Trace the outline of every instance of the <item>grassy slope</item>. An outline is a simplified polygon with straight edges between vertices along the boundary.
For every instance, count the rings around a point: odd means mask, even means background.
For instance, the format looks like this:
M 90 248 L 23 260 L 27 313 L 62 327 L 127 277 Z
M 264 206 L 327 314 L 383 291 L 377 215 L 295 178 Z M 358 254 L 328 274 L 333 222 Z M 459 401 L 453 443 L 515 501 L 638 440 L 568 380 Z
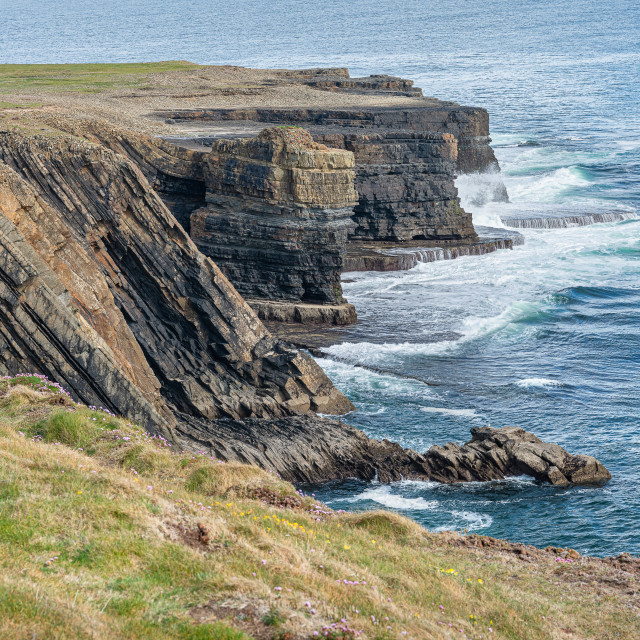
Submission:
M 537 640 L 552 638 L 640 638 L 637 595 L 637 578 L 592 559 L 558 562 L 553 554 L 530 550 L 528 560 L 506 550 L 469 548 L 458 535 L 430 533 L 408 520 L 392 513 L 338 514 L 298 496 L 292 486 L 263 471 L 238 464 L 223 464 L 199 455 L 176 453 L 129 422 L 70 402 L 65 395 L 37 378 L 0 379 L 0 637 L 7 640 L 29 638 L 198 638 L 311 638 L 328 633 L 331 638 L 502 638 Z

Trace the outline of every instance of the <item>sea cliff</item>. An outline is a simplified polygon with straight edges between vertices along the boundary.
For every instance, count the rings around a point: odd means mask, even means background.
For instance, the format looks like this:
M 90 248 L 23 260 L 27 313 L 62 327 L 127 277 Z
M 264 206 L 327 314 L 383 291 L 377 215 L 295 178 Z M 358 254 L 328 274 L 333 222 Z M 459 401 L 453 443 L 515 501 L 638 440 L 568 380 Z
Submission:
M 364 269 L 376 264 L 366 252 L 383 257 L 384 268 L 400 268 L 393 255 L 423 259 L 450 258 L 513 246 L 516 237 L 480 241 L 469 214 L 461 208 L 454 181 L 458 171 L 497 171 L 486 110 L 426 98 L 407 80 L 385 76 L 350 78 L 346 70 L 263 71 L 232 69 L 234 78 L 255 81 L 265 92 L 282 91 L 288 102 L 255 106 L 254 93 L 238 86 L 221 90 L 215 85 L 230 69 L 205 68 L 212 84 L 194 109 L 188 70 L 148 80 L 160 90 L 163 82 L 180 80 L 184 89 L 176 94 L 168 90 L 161 104 L 123 90 L 98 102 L 82 95 L 60 97 L 59 91 L 43 97 L 45 105 L 11 108 L 0 138 L 0 216 L 1 238 L 0 372 L 6 375 L 39 373 L 68 389 L 75 400 L 130 417 L 178 447 L 211 451 L 218 459 L 256 463 L 292 481 L 318 481 L 351 476 L 392 480 L 402 477 L 450 482 L 496 479 L 524 473 L 555 484 L 600 484 L 611 476 L 596 460 L 554 449 L 522 430 L 479 432 L 462 448 L 452 444 L 419 453 L 370 439 L 353 427 L 317 414 L 345 414 L 355 409 L 308 354 L 273 336 L 260 321 L 338 324 L 356 322 L 356 311 L 342 296 L 340 273 L 357 254 Z M 131 108 L 101 107 L 110 98 Z M 314 99 L 319 107 L 301 106 Z M 495 198 L 507 197 L 498 187 Z

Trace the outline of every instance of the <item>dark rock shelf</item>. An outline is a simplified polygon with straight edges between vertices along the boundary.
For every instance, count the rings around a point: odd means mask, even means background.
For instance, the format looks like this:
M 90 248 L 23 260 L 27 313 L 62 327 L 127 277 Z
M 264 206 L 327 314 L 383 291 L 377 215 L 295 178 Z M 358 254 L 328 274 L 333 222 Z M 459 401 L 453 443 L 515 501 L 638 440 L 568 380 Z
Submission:
M 449 260 L 464 256 L 487 254 L 502 249 L 511 249 L 515 246 L 524 244 L 524 238 L 520 233 L 505 229 L 477 226 L 476 230 L 478 234 L 478 241 L 470 245 L 435 247 L 413 242 L 413 246 L 403 243 L 402 247 L 388 243 L 380 243 L 352 244 L 348 246 L 347 253 L 344 263 L 344 272 L 367 271 L 389 271 L 408 270 L 423 262 L 433 262 L 443 260 Z

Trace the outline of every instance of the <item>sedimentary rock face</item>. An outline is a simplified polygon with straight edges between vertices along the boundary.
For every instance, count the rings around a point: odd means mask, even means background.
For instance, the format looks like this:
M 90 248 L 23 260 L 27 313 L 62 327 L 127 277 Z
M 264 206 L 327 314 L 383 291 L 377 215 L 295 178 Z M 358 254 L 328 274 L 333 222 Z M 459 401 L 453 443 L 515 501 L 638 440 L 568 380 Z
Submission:
M 170 430 L 179 413 L 204 419 L 255 416 L 268 417 L 288 415 L 313 409 L 343 411 L 352 408 L 312 359 L 275 341 L 216 266 L 200 253 L 134 164 L 101 146 L 70 140 L 0 134 L 2 245 L 0 320 L 0 371 L 11 374 L 38 370 L 69 388 L 77 398 L 139 419 L 154 430 Z
M 250 128 L 258 123 L 301 125 L 310 131 L 314 139 L 330 147 L 352 151 L 355 157 L 355 186 L 358 193 L 358 201 L 353 214 L 352 241 L 387 241 L 428 240 L 442 244 L 458 244 L 471 243 L 477 240 L 470 214 L 461 209 L 454 181 L 457 173 L 492 170 L 498 167 L 495 156 L 489 144 L 489 119 L 487 110 L 428 100 L 424 106 L 409 108 L 375 107 L 356 109 L 229 109 L 186 111 L 165 114 L 173 119 L 201 121 L 211 127 L 211 133 L 215 136 L 216 123 L 233 121 L 237 136 L 242 134 L 242 121 Z M 381 87 L 376 81 L 365 82 L 358 80 L 356 84 L 363 91 Z M 344 81 L 338 80 L 337 90 Z
M 241 294 L 247 297 L 320 303 L 337 303 L 342 302 L 340 276 L 352 209 L 357 200 L 354 184 L 354 155 L 347 151 L 330 149 L 314 142 L 309 133 L 298 127 L 269 128 L 255 138 L 215 141 L 206 162 L 205 175 L 207 206 L 194 212 L 191 217 L 191 234 L 198 247 L 224 270 Z

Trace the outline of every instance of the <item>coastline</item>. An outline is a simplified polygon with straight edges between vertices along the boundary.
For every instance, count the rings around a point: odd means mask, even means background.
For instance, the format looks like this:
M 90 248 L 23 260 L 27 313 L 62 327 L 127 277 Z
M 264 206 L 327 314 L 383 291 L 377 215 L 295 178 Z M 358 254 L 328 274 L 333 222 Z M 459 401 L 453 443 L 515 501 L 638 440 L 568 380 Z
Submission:
M 271 303 L 304 308 L 306 295 L 320 296 L 321 317 L 334 304 L 344 304 L 339 287 L 340 260 L 315 257 L 328 236 L 333 257 L 348 243 L 364 269 L 383 256 L 383 269 L 513 247 L 521 238 L 513 232 L 500 231 L 506 238 L 479 242 L 468 213 L 460 208 L 454 181 L 457 170 L 495 169 L 495 157 L 489 144 L 488 115 L 484 110 L 426 98 L 406 80 L 384 76 L 349 79 L 346 70 L 267 71 L 207 67 L 215 88 L 197 101 L 215 106 L 168 112 L 165 105 L 189 100 L 190 68 L 164 72 L 185 82 L 179 91 L 152 100 L 130 88 L 116 90 L 114 97 L 135 109 L 98 106 L 94 96 L 43 93 L 48 106 L 10 105 L 9 133 L 4 136 L 3 160 L 12 168 L 6 175 L 17 229 L 37 251 L 32 259 L 42 280 L 61 299 L 71 291 L 64 324 L 80 316 L 85 338 L 107 343 L 105 363 L 93 364 L 88 385 L 80 358 L 72 353 L 73 366 L 81 365 L 70 375 L 56 346 L 47 347 L 48 373 L 70 385 L 77 397 L 95 403 L 110 395 L 110 410 L 122 413 L 135 408 L 133 416 L 163 435 L 197 442 L 220 420 L 230 420 L 239 434 L 250 419 L 276 421 L 310 411 L 341 414 L 354 408 L 310 358 L 270 339 L 233 287 L 234 283 L 258 310 L 268 304 L 247 294 L 258 291 Z M 95 245 L 91 206 L 107 213 L 99 223 L 100 260 L 86 271 L 105 290 L 97 306 L 68 274 L 55 253 L 29 226 L 34 206 L 24 198 L 37 198 L 43 212 L 65 219 L 69 193 L 89 194 L 95 203 L 74 204 L 76 218 L 67 250 L 85 258 L 85 247 Z M 175 291 L 164 292 L 154 316 L 143 319 L 134 309 L 144 307 L 145 290 L 157 287 L 154 261 L 120 270 L 119 277 L 139 298 L 133 304 L 103 268 L 119 259 L 124 247 L 138 246 L 150 227 L 157 246 L 177 247 L 164 265 L 167 282 L 174 280 Z M 201 333 L 198 346 L 209 371 L 192 365 L 194 342 L 176 358 L 168 361 L 150 336 L 152 324 L 165 315 L 164 299 L 185 335 Z M 328 346 L 341 332 L 316 326 L 300 331 L 285 323 L 287 341 L 309 348 Z M 229 80 L 260 83 L 279 94 L 265 107 L 255 87 L 228 86 Z M 99 374 L 108 377 L 117 359 L 124 359 L 124 375 L 117 385 L 102 389 Z M 417 180 L 424 197 L 417 205 L 422 215 L 407 215 L 406 201 Z M 247 221 L 267 220 L 255 247 L 247 245 Z M 124 357 L 126 350 L 110 330 L 109 321 L 122 327 L 136 358 Z M 69 157 L 80 150 L 90 169 L 78 180 Z M 107 320 L 94 321 L 100 304 L 115 293 L 117 301 Z M 277 290 L 265 289 L 265 254 L 279 279 Z M 217 285 L 202 300 L 180 294 L 192 287 L 206 289 L 208 277 Z M 103 174 L 117 175 L 113 193 L 102 195 Z M 355 319 L 350 310 L 345 316 L 329 314 L 329 324 L 347 324 Z M 126 184 L 127 207 L 108 209 L 123 196 L 118 183 Z M 62 195 L 48 183 L 51 170 L 57 172 L 56 183 L 67 185 Z M 230 392 L 221 392 L 212 372 L 232 386 Z M 34 193 L 20 181 L 39 175 Z M 198 134 L 199 140 L 176 138 L 176 132 Z M 47 155 L 44 169 L 33 160 L 38 153 Z M 291 262 L 281 264 L 280 252 L 291 252 Z M 260 170 L 268 166 L 269 181 L 261 183 Z M 324 106 L 309 108 L 304 102 L 313 98 Z M 446 121 L 453 113 L 457 121 L 453 130 Z M 221 230 L 235 239 L 220 242 Z M 198 248 L 217 263 L 204 262 Z M 210 353 L 207 341 L 217 345 L 218 352 Z M 200 390 L 202 380 L 207 378 L 209 389 Z M 142 375 L 143 385 L 130 384 Z M 355 204 L 352 222 L 345 222 Z M 376 205 L 382 192 L 385 206 Z M 294 104 L 274 103 L 285 98 Z M 61 233 L 59 221 L 51 224 Z

